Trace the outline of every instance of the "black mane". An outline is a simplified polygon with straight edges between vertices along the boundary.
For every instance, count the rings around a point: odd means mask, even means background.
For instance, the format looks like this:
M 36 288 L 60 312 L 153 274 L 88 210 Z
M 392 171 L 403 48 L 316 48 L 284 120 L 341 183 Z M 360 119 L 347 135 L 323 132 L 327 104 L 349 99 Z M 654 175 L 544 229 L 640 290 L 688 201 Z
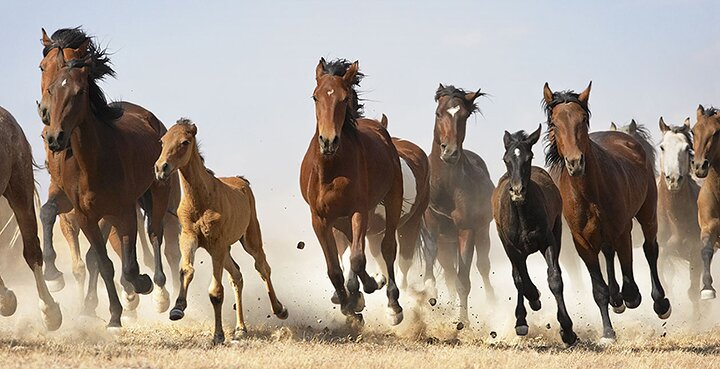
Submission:
M 344 127 L 352 128 L 356 128 L 357 124 L 357 119 L 362 118 L 364 113 L 364 104 L 361 103 L 362 99 L 360 99 L 356 88 L 359 87 L 360 82 L 365 76 L 362 72 L 358 71 L 355 75 L 350 87 L 348 102 L 349 106 L 346 112 Z M 339 58 L 323 64 L 324 70 L 327 74 L 341 77 L 344 76 L 348 69 L 353 63 L 345 59 Z
M 719 113 L 720 111 L 719 109 L 712 106 L 711 107 L 703 109 L 703 115 L 707 117 L 710 117 L 715 115 Z
M 469 103 L 465 100 L 465 96 L 471 92 L 451 85 L 447 85 L 445 86 L 441 85 L 436 92 L 434 99 L 436 103 L 441 97 L 445 96 L 453 98 L 460 98 L 466 105 L 471 114 L 475 112 L 481 112 L 477 104 L 478 103 Z M 478 97 L 486 94 L 478 91 Z
M 90 39 L 88 46 L 88 58 L 85 60 L 70 60 L 66 61 L 68 67 L 78 67 L 89 66 L 89 93 L 91 108 L 96 117 L 107 123 L 113 122 L 122 116 L 123 110 L 119 104 L 113 103 L 108 103 L 104 93 L 97 83 L 99 81 L 104 80 L 106 76 L 115 77 L 115 72 L 112 68 L 107 49 L 98 47 L 92 39 L 79 27 L 71 28 L 60 29 L 54 32 L 51 37 L 51 44 L 44 47 L 43 52 L 43 58 L 54 48 L 60 49 L 69 48 L 75 49 L 81 46 L 83 42 Z
M 563 164 L 563 158 L 558 151 L 554 136 L 554 124 L 551 119 L 552 113 L 552 109 L 556 106 L 563 103 L 576 103 L 584 110 L 588 117 L 586 123 L 589 127 L 589 118 L 591 114 L 587 103 L 580 100 L 579 98 L 579 94 L 571 90 L 552 92 L 552 99 L 549 103 L 542 99 L 542 105 L 547 117 L 548 130 L 547 131 L 544 138 L 545 144 L 545 161 L 546 167 L 553 169 Z
M 648 160 L 651 164 L 656 175 L 657 175 L 655 165 L 656 161 L 657 151 L 653 142 L 652 136 L 646 126 L 642 124 L 636 123 L 635 134 L 632 136 L 639 141 L 645 152 Z

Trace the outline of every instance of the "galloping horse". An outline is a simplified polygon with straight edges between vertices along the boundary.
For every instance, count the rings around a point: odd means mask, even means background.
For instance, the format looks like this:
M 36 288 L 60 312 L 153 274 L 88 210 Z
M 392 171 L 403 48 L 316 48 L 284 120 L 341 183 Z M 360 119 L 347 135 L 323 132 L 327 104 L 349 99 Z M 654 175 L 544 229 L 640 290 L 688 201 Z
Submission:
M 513 279 L 518 292 L 518 298 L 516 310 L 516 334 L 522 336 L 527 335 L 528 331 L 524 298 L 528 298 L 531 308 L 536 311 L 540 309 L 539 293 L 529 276 L 526 261 L 530 254 L 540 251 L 546 260 L 549 286 L 556 300 L 558 308 L 557 318 L 561 326 L 560 333 L 563 341 L 568 345 L 575 344 L 577 337 L 572 328 L 572 322 L 567 312 L 563 295 L 563 283 L 559 262 L 559 256 L 562 239 L 562 201 L 559 190 L 545 170 L 531 165 L 533 156 L 532 147 L 539 139 L 542 126 L 529 135 L 522 131 L 511 134 L 506 131 L 503 138 L 505 150 L 503 158 L 508 171 L 501 177 L 493 194 L 493 214 L 498 232 L 513 269 Z
M 426 259 L 425 283 L 431 296 L 436 294 L 435 278 L 433 270 L 436 256 L 444 270 L 446 282 L 450 291 L 454 295 L 456 278 L 459 283 L 457 290 L 460 300 L 459 320 L 466 323 L 469 321 L 467 307 L 470 288 L 470 271 L 474 253 L 477 247 L 477 267 L 483 279 L 486 294 L 489 298 L 494 299 L 494 291 L 489 280 L 490 269 L 489 252 L 490 247 L 489 224 L 493 220 L 491 200 L 494 186 L 485 163 L 477 154 L 463 148 L 468 117 L 478 110 L 475 99 L 483 95 L 480 91 L 469 92 L 453 87 L 440 84 L 435 95 L 436 106 L 434 136 L 431 152 L 429 156 L 430 172 L 430 202 L 424 218 L 427 229 L 428 240 L 424 243 Z
M 149 234 L 156 258 L 155 282 L 160 288 L 160 302 L 167 305 L 168 294 L 164 287 L 166 279 L 162 268 L 160 248 L 163 236 L 162 219 L 167 211 L 170 186 L 154 181 L 152 167 L 161 150 L 160 139 L 166 129 L 152 113 L 141 107 L 125 102 L 109 104 L 96 81 L 114 75 L 105 51 L 98 48 L 84 32 L 77 28 L 57 30 L 50 39 L 43 30 L 44 57 L 40 64 L 42 72 L 42 101 L 38 107 L 43 122 L 47 125 L 45 138 L 48 148 L 53 152 L 57 165 L 51 172 L 52 181 L 67 195 L 76 212 L 78 223 L 91 245 L 86 258 L 90 277 L 84 312 L 92 315 L 97 305 L 97 269 L 102 276 L 109 296 L 111 316 L 108 327 L 120 327 L 122 308 L 113 282 L 114 268 L 107 254 L 104 235 L 97 223 L 103 218 L 115 229 L 122 252 L 122 282 L 125 289 L 146 295 L 153 290 L 153 282 L 147 275 L 139 273 L 135 247 L 137 232 L 136 203 L 143 196 L 151 209 L 149 220 Z
M 720 196 L 720 145 L 717 140 L 720 135 L 720 112 L 717 108 L 711 107 L 706 109 L 700 104 L 697 110 L 697 122 L 693 128 L 695 160 L 693 166 L 696 176 L 705 180 L 701 187 L 698 197 L 698 218 L 701 231 L 701 242 L 703 246 L 701 253 L 704 269 L 702 278 L 703 282 L 701 293 L 701 299 L 712 299 L 716 298 L 716 292 L 712 285 L 713 281 L 711 273 L 711 261 L 720 236 Z
M 608 310 L 608 302 L 612 305 L 615 312 L 622 313 L 626 307 L 635 308 L 641 303 L 641 296 L 633 276 L 631 231 L 633 217 L 641 224 L 645 240 L 642 246 L 651 271 L 653 307 L 659 317 L 664 320 L 670 316 L 671 306 L 667 299 L 658 275 L 657 260 L 658 256 L 657 231 L 657 192 L 653 167 L 639 143 L 626 134 L 612 131 L 589 133 L 590 110 L 588 106 L 591 84 L 580 94 L 570 91 L 553 92 L 546 83 L 544 87 L 544 103 L 548 126 L 546 154 L 546 163 L 559 186 L 562 195 L 564 216 L 571 231 L 577 251 L 589 271 L 592 282 L 594 299 L 600 309 L 603 325 L 603 342 L 613 342 L 615 337 Z M 616 251 L 620 261 L 623 278 L 622 292 L 615 278 L 614 259 Z M 608 285 L 602 277 L 598 256 L 602 250 L 607 262 Z
M 33 162 L 31 148 L 20 126 L 11 114 L 4 109 L 0 107 L 0 139 L 0 194 L 7 199 L 9 205 L 14 213 L 21 234 L 23 245 L 23 256 L 33 274 L 40 299 L 40 307 L 44 323 L 47 329 L 52 331 L 58 329 L 62 322 L 62 315 L 59 306 L 53 299 L 42 276 L 42 253 L 37 232 L 37 220 L 34 205 L 34 194 L 35 184 L 33 176 Z M 13 315 L 17 307 L 17 300 L 15 294 L 6 287 L 0 277 L 0 315 L 7 316 Z
M 397 151 L 388 132 L 378 121 L 362 118 L 362 108 L 355 88 L 363 77 L 357 62 L 351 63 L 343 59 L 327 62 L 321 58 L 316 68 L 316 87 L 313 93 L 316 109 L 316 129 L 303 160 L 301 168 L 300 185 L 303 197 L 310 207 L 313 227 L 325 255 L 328 275 L 333 285 L 341 307 L 341 312 L 348 317 L 349 322 L 362 322 L 362 307 L 358 276 L 367 294 L 383 287 L 387 281 L 388 315 L 391 325 L 399 324 L 403 318 L 402 308 L 398 302 L 399 290 L 395 282 L 394 265 L 397 251 L 396 234 L 402 209 L 403 195 L 403 182 L 401 166 Z M 387 280 L 384 276 L 371 276 L 366 272 L 365 241 L 371 212 L 385 213 L 385 230 L 381 244 L 381 250 L 388 274 Z M 352 241 L 350 258 L 351 264 L 346 290 L 333 229 L 337 229 Z
M 289 313 L 277 298 L 270 277 L 270 268 L 263 250 L 262 239 L 255 206 L 255 199 L 248 181 L 241 177 L 217 177 L 205 167 L 197 145 L 197 127 L 188 119 L 180 119 L 162 138 L 162 152 L 154 167 L 156 178 L 161 181 L 170 178 L 173 173 L 179 171 L 184 194 L 177 212 L 182 225 L 181 241 L 182 267 L 179 275 L 181 285 L 175 307 L 170 311 L 170 320 L 178 320 L 184 317 L 184 311 L 187 306 L 187 292 L 194 273 L 193 264 L 197 247 L 203 248 L 211 255 L 213 276 L 209 290 L 209 297 L 214 309 L 215 327 L 213 342 L 217 344 L 224 342 L 221 313 L 224 294 L 222 283 L 223 267 L 229 274 L 229 279 L 234 290 L 236 305 L 236 326 L 232 339 L 237 339 L 247 332 L 243 317 L 242 297 L 243 279 L 239 267 L 230 254 L 230 246 L 239 240 L 247 252 L 255 259 L 255 267 L 266 284 L 273 312 L 279 319 L 286 319 Z
M 700 227 L 698 221 L 698 196 L 700 187 L 690 174 L 693 157 L 692 150 L 693 143 L 691 138 L 690 119 L 686 119 L 682 126 L 668 126 L 661 117 L 659 121 L 659 126 L 663 136 L 660 145 L 660 178 L 658 182 L 658 218 L 659 226 L 658 241 L 666 246 L 661 249 L 660 255 L 666 275 L 669 269 L 671 257 L 687 261 L 689 265 L 690 286 L 687 292 L 689 300 L 692 302 L 695 315 L 699 314 L 698 307 L 699 296 L 698 292 L 699 284 L 702 274 L 702 261 L 700 255 L 701 244 L 700 239 Z
M 402 276 L 399 286 L 402 290 L 408 286 L 408 275 L 416 249 L 420 241 L 420 232 L 423 216 L 429 201 L 429 166 L 427 156 L 421 148 L 412 142 L 399 138 L 393 137 L 392 141 L 399 155 L 403 179 L 403 201 L 401 215 L 397 232 L 399 248 L 399 258 L 398 263 Z M 380 246 L 384 233 L 384 208 L 376 207 L 377 211 L 370 214 L 368 223 L 367 238 L 369 249 L 386 277 L 387 275 L 387 266 L 383 259 Z M 349 246 L 349 241 L 341 233 L 336 231 L 336 242 L 338 246 L 338 252 L 341 256 Z M 383 114 L 380 124 L 387 129 L 388 125 L 387 117 Z M 334 296 L 334 301 L 338 297 Z

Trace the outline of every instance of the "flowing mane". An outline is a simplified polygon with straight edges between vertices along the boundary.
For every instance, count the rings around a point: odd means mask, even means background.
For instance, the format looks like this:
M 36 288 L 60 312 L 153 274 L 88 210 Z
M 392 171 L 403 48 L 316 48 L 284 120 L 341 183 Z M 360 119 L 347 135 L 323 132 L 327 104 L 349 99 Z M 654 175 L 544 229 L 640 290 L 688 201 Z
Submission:
M 636 138 L 644 149 L 648 157 L 648 160 L 651 164 L 654 169 L 655 173 L 657 174 L 655 167 L 657 151 L 653 142 L 652 136 L 645 125 L 636 123 L 635 133 L 632 137 Z
M 434 99 L 436 103 L 441 97 L 445 96 L 453 98 L 458 98 L 462 100 L 466 105 L 466 107 L 471 114 L 477 112 L 481 112 L 476 102 L 469 103 L 464 97 L 471 92 L 451 85 L 447 85 L 445 86 L 441 85 L 437 90 Z M 478 97 L 486 95 L 486 93 L 478 92 Z
M 83 42 L 90 39 L 88 46 L 88 58 L 81 60 L 70 60 L 66 61 L 68 67 L 82 67 L 87 66 L 89 69 L 89 93 L 91 108 L 96 117 L 107 123 L 113 122 L 122 116 L 123 110 L 119 104 L 115 103 L 108 103 L 103 91 L 96 82 L 103 80 L 108 76 L 115 77 L 115 72 L 112 68 L 107 49 L 99 47 L 79 26 L 75 28 L 66 28 L 55 31 L 50 38 L 52 43 L 44 47 L 43 52 L 43 58 L 53 49 L 59 49 L 59 53 L 65 48 L 70 48 L 75 49 L 81 46 Z
M 357 88 L 365 75 L 362 72 L 358 71 L 355 75 L 349 90 L 348 105 L 348 109 L 346 109 L 346 114 L 343 128 L 344 127 L 355 129 L 357 125 L 357 119 L 362 118 L 364 113 L 364 104 L 361 103 L 362 99 L 359 98 Z M 342 77 L 353 63 L 345 59 L 336 59 L 324 64 L 323 67 L 325 72 L 331 75 Z
M 552 113 L 552 109 L 556 106 L 562 103 L 577 103 L 587 114 L 588 118 L 586 123 L 589 127 L 589 118 L 591 114 L 587 103 L 580 100 L 579 98 L 579 94 L 571 90 L 552 92 L 552 100 L 548 103 L 543 100 L 542 105 L 547 117 L 548 130 L 547 131 L 544 138 L 545 144 L 545 161 L 546 167 L 554 169 L 563 163 L 563 159 L 558 151 L 554 135 L 554 124 L 551 119 Z
M 718 114 L 720 111 L 719 109 L 712 106 L 711 107 L 703 109 L 703 115 L 707 117 L 710 117 Z

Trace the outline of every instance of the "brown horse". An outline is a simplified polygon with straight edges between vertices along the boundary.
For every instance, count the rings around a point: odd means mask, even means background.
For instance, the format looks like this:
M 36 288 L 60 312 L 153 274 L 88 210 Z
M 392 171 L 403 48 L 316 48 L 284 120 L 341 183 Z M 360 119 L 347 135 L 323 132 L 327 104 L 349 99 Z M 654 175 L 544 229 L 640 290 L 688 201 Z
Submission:
M 643 124 L 638 124 L 633 118 L 630 123 L 626 125 L 618 127 L 614 122 L 611 121 L 610 130 L 623 132 L 635 138 L 641 145 L 646 154 L 647 159 L 652 165 L 654 169 L 655 167 L 657 153 L 650 133 Z
M 20 126 L 11 114 L 4 109 L 0 107 L 0 139 L 0 194 L 6 198 L 14 214 L 21 233 L 23 245 L 23 256 L 33 274 L 40 299 L 40 307 L 44 324 L 48 330 L 57 330 L 63 321 L 59 306 L 53 299 L 42 276 L 42 253 L 37 232 L 37 220 L 34 205 L 34 194 L 35 184 L 33 176 L 33 162 L 31 148 Z M 0 315 L 7 316 L 14 314 L 17 306 L 17 301 L 14 293 L 8 289 L 0 277 Z
M 383 287 L 386 281 L 384 276 L 371 276 L 366 272 L 365 241 L 370 215 L 380 205 L 384 206 L 385 220 L 385 231 L 381 244 L 381 251 L 388 270 L 387 286 L 388 314 L 391 324 L 399 324 L 403 318 L 402 309 L 398 301 L 399 291 L 395 281 L 394 266 L 397 251 L 396 234 L 402 209 L 403 193 L 403 178 L 397 151 L 388 132 L 378 121 L 362 118 L 362 108 L 355 89 L 364 75 L 359 72 L 358 62 L 351 63 L 344 59 L 328 62 L 321 58 L 316 68 L 316 86 L 312 96 L 316 106 L 316 129 L 303 160 L 301 168 L 300 185 L 303 197 L 310 207 L 313 228 L 324 252 L 328 275 L 334 287 L 343 313 L 351 321 L 362 322 L 362 310 L 359 277 L 366 293 L 371 293 Z M 332 229 L 336 229 L 352 240 L 350 257 L 351 265 L 346 291 L 343 274 Z
M 483 95 L 480 91 L 469 92 L 453 87 L 440 84 L 435 95 L 437 106 L 435 116 L 434 138 L 429 158 L 430 170 L 430 202 L 424 217 L 428 236 L 425 245 L 426 265 L 425 282 L 431 296 L 436 294 L 433 269 L 436 256 L 445 272 L 445 278 L 451 293 L 454 295 L 456 278 L 459 283 L 457 290 L 460 300 L 459 321 L 468 323 L 468 298 L 470 290 L 470 272 L 475 249 L 477 249 L 477 267 L 483 279 L 486 295 L 489 299 L 494 299 L 494 292 L 489 279 L 490 268 L 489 253 L 490 248 L 489 223 L 493 220 L 491 199 L 494 187 L 486 165 L 482 158 L 473 152 L 463 148 L 468 117 L 478 110 L 474 100 Z
M 209 290 L 209 296 L 215 312 L 215 329 L 213 343 L 218 344 L 224 342 L 221 313 L 224 294 L 222 283 L 223 267 L 229 274 L 229 279 L 234 290 L 236 305 L 236 325 L 232 339 L 237 339 L 247 332 L 243 317 L 242 297 L 243 278 L 239 267 L 230 254 L 230 246 L 239 241 L 247 253 L 255 259 L 255 267 L 266 284 L 273 312 L 280 319 L 288 318 L 288 311 L 277 298 L 270 277 L 270 269 L 265 256 L 255 204 L 255 199 L 248 181 L 241 177 L 216 177 L 206 168 L 198 149 L 196 137 L 197 128 L 190 120 L 180 119 L 162 138 L 162 152 L 154 167 L 156 178 L 161 181 L 170 178 L 178 170 L 181 174 L 181 183 L 184 195 L 177 212 L 182 225 L 181 241 L 182 267 L 179 275 L 181 286 L 175 307 L 170 312 L 170 320 L 178 320 L 184 317 L 184 311 L 187 306 L 187 293 L 189 285 L 193 278 L 195 253 L 198 247 L 203 248 L 210 254 L 212 261 L 213 278 Z
M 690 286 L 687 292 L 689 300 L 693 303 L 693 311 L 696 317 L 699 313 L 698 296 L 699 283 L 702 275 L 702 260 L 700 256 L 701 243 L 700 238 L 700 227 L 698 221 L 698 198 L 700 187 L 691 175 L 692 149 L 693 144 L 691 136 L 690 119 L 686 119 L 684 124 L 680 126 L 668 126 L 661 116 L 659 126 L 662 133 L 660 163 L 660 178 L 658 182 L 658 213 L 659 229 L 658 238 L 659 242 L 666 245 L 660 250 L 661 260 L 666 275 L 673 275 L 669 272 L 672 259 L 679 259 L 689 263 Z
M 658 256 L 657 231 L 657 191 L 653 168 L 640 144 L 627 134 L 611 131 L 588 133 L 590 113 L 588 106 L 591 84 L 580 95 L 572 91 L 553 92 L 546 83 L 544 87 L 544 102 L 548 125 L 546 155 L 546 163 L 559 186 L 562 195 L 564 216 L 572 234 L 576 249 L 590 273 L 595 301 L 600 309 L 603 325 L 603 342 L 612 342 L 615 338 L 608 311 L 608 302 L 619 314 L 625 307 L 636 308 L 641 303 L 641 296 L 633 277 L 631 232 L 633 216 L 640 223 L 645 239 L 643 249 L 651 271 L 653 307 L 660 318 L 665 319 L 670 316 L 671 306 L 665 294 L 658 275 L 657 260 Z M 621 292 L 615 278 L 614 261 L 616 251 L 622 268 L 623 284 Z M 600 250 L 606 256 L 609 287 L 603 278 L 598 257 Z
M 720 134 L 720 112 L 717 108 L 711 107 L 706 109 L 700 104 L 697 110 L 697 122 L 693 128 L 695 158 L 693 168 L 697 177 L 705 179 L 698 196 L 698 218 L 701 231 L 701 241 L 703 248 L 701 252 L 704 269 L 702 278 L 703 282 L 701 293 L 701 299 L 712 299 L 716 298 L 716 292 L 712 285 L 713 281 L 711 273 L 711 262 L 720 237 L 720 200 L 720 145 L 718 138 Z
M 429 166 L 427 156 L 421 148 L 412 142 L 402 139 L 393 137 L 392 141 L 399 155 L 403 179 L 403 202 L 400 220 L 397 232 L 399 248 L 399 255 L 398 264 L 403 276 L 398 286 L 404 290 L 408 284 L 408 275 L 416 249 L 420 241 L 420 230 L 423 216 L 429 201 Z M 383 206 L 379 205 L 369 216 L 367 235 L 368 246 L 374 258 L 387 277 L 387 267 L 383 259 L 380 245 L 384 235 L 385 211 Z M 342 255 L 349 246 L 350 241 L 339 232 L 335 231 L 339 254 Z M 388 125 L 387 117 L 383 114 L 380 124 L 387 129 Z M 334 296 L 333 302 L 337 302 L 337 296 Z
M 153 282 L 147 275 L 139 273 L 135 245 L 137 232 L 136 203 L 143 196 L 152 209 L 149 219 L 149 233 L 156 257 L 155 283 L 161 287 L 163 298 L 168 295 L 164 287 L 166 278 L 162 268 L 160 248 L 163 236 L 162 219 L 167 211 L 170 186 L 154 181 L 152 167 L 161 150 L 160 137 L 165 133 L 165 127 L 152 113 L 139 106 L 124 102 L 109 105 L 97 81 L 114 74 L 105 51 L 98 48 L 81 29 L 61 29 L 50 38 L 43 32 L 44 57 L 40 65 L 43 75 L 41 84 L 43 96 L 38 110 L 47 127 L 45 137 L 49 149 L 58 156 L 56 170 L 51 169 L 51 178 L 67 196 L 76 212 L 79 225 L 91 245 L 87 260 L 90 278 L 88 292 L 85 301 L 85 313 L 93 314 L 96 307 L 97 269 L 102 276 L 109 295 L 111 317 L 108 327 L 120 327 L 122 308 L 113 282 L 114 268 L 107 254 L 104 235 L 97 223 L 104 218 L 116 231 L 122 252 L 122 281 L 126 290 L 148 295 L 153 289 Z

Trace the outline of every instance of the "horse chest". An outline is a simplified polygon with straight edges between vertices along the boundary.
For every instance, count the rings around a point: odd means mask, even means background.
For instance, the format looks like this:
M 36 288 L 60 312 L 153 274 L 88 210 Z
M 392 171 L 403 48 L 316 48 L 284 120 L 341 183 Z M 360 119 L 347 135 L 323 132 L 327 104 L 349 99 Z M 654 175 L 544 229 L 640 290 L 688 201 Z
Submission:
M 316 213 L 322 216 L 329 217 L 336 217 L 345 215 L 357 209 L 347 209 L 348 205 L 354 202 L 360 195 L 356 192 L 352 183 L 347 177 L 338 177 L 333 179 L 330 183 L 320 184 L 312 205 Z

